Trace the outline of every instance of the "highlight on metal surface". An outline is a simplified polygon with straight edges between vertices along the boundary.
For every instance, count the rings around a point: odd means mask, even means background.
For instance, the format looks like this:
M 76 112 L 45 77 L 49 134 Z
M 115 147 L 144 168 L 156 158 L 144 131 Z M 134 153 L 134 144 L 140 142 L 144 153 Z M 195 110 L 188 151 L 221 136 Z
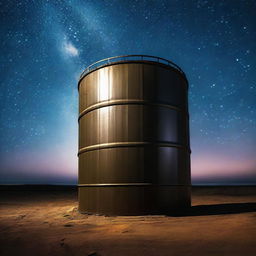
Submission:
M 184 73 L 177 65 L 170 61 L 162 58 L 146 55 L 127 55 L 123 56 L 113 57 L 96 62 L 88 67 L 81 75 L 78 86 L 79 90 L 79 149 L 78 153 L 79 161 L 79 211 L 82 212 L 115 215 L 168 214 L 186 207 L 190 206 L 190 154 L 189 131 L 188 99 L 187 94 L 188 82 Z
M 82 73 L 80 76 L 80 79 L 82 79 L 85 75 L 93 70 L 94 70 L 101 67 L 102 66 L 110 64 L 114 64 L 116 62 L 121 63 L 119 62 L 136 61 L 150 61 L 164 64 L 172 67 L 176 69 L 182 74 L 185 76 L 185 75 L 181 68 L 176 64 L 169 60 L 159 57 L 148 55 L 123 55 L 121 56 L 116 56 L 103 59 L 96 62 L 95 62 L 87 67 Z

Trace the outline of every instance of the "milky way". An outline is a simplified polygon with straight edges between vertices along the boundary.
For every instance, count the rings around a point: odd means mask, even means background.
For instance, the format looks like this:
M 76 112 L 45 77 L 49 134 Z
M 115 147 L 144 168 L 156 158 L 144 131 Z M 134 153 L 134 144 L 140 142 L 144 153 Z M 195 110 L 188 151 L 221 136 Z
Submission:
M 40 0 L 16 1 L 2 1 L 0 5 L 1 18 L 1 42 L 0 141 L 0 179 L 2 183 L 77 183 L 77 129 L 78 103 L 77 82 L 80 74 L 85 67 L 98 60 L 112 56 L 130 54 L 147 54 L 169 59 L 181 66 L 187 75 L 190 87 L 189 91 L 190 125 L 192 156 L 192 176 L 193 184 L 256 184 L 256 5 L 255 1 L 234 0 L 218 1 L 165 1 L 161 0 L 153 1 L 44 1 Z

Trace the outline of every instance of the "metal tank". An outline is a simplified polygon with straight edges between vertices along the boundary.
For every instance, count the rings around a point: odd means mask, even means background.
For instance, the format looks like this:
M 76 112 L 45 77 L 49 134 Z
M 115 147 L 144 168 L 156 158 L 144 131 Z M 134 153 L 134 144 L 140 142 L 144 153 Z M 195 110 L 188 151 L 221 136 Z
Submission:
M 184 73 L 177 65 L 165 59 L 146 55 L 129 55 L 104 59 L 89 66 L 82 74 L 78 83 L 79 95 L 79 190 L 79 211 L 85 213 L 94 213 L 108 215 L 134 215 L 157 214 L 170 214 L 190 206 L 190 188 L 191 184 L 190 167 L 189 123 L 188 108 L 188 82 Z

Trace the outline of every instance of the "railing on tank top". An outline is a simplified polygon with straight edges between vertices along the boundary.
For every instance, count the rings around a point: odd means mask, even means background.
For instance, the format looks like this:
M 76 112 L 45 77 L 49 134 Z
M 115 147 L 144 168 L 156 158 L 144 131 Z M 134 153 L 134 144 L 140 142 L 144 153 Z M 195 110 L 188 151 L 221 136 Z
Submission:
M 147 61 L 159 63 L 167 65 L 174 68 L 175 69 L 179 72 L 186 78 L 185 74 L 180 67 L 171 61 L 160 57 L 158 57 L 147 55 L 124 55 L 122 56 L 117 56 L 104 59 L 98 61 L 88 66 L 82 73 L 80 77 L 80 79 L 86 75 L 88 73 L 102 66 L 109 65 L 107 64 L 112 64 L 116 62 L 137 61 Z

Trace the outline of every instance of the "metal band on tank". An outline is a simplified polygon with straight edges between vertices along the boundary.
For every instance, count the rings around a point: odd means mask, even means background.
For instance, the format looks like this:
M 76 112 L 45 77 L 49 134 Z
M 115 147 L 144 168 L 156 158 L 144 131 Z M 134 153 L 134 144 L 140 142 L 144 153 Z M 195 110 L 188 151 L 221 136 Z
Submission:
M 148 146 L 167 147 L 172 147 L 184 149 L 190 151 L 187 146 L 181 145 L 182 144 L 163 142 L 113 142 L 111 143 L 105 143 L 93 145 L 81 148 L 78 152 L 78 156 L 83 153 L 86 152 L 96 150 L 112 148 L 129 147 L 134 147 L 143 146 L 141 147 Z
M 124 187 L 131 186 L 176 186 L 174 187 L 181 186 L 189 186 L 191 185 L 176 184 L 178 185 L 170 184 L 162 184 L 146 183 L 105 183 L 101 184 L 79 184 L 76 186 L 81 187 L 113 187 L 126 186 Z
M 82 111 L 79 116 L 78 120 L 79 122 L 80 118 L 89 112 L 103 107 L 118 105 L 147 105 L 161 107 L 172 109 L 183 113 L 188 116 L 188 112 L 183 110 L 180 108 L 176 106 L 164 103 L 156 103 L 148 101 L 137 99 L 116 99 L 118 100 L 113 100 L 105 101 L 98 103 L 94 104 L 87 108 Z

